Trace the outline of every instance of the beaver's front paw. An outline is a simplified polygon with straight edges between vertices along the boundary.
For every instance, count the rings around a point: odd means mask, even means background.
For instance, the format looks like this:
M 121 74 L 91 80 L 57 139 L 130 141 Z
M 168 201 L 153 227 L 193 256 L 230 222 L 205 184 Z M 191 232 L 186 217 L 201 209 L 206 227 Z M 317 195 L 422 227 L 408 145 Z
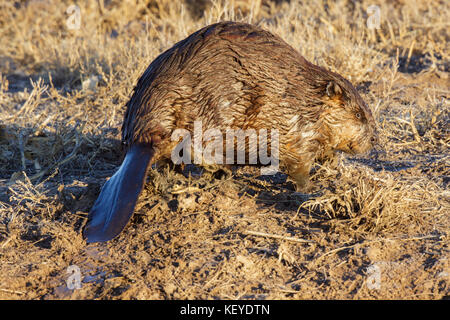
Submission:
M 311 188 L 309 178 L 309 168 L 303 167 L 299 167 L 289 173 L 290 178 L 292 179 L 296 186 L 296 191 L 298 192 L 307 193 L 309 192 Z

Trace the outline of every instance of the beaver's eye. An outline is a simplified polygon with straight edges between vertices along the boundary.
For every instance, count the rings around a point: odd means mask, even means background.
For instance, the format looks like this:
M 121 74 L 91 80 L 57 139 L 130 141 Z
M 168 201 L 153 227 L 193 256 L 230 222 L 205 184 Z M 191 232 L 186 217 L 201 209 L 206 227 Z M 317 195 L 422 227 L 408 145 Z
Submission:
M 356 113 L 356 117 L 359 119 L 361 119 L 361 113 Z

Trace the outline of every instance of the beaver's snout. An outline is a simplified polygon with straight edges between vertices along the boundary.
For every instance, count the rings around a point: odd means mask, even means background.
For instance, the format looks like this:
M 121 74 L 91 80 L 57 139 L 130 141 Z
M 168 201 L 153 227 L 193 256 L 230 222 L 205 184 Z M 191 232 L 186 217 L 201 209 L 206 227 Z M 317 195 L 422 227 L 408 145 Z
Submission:
M 370 142 L 373 148 L 377 148 L 375 147 L 379 146 L 379 141 L 378 136 L 375 132 L 371 138 L 370 137 Z
M 379 134 L 378 136 L 378 131 L 377 129 L 373 129 L 371 138 L 370 139 L 371 149 L 379 150 L 383 148 L 382 147 L 380 143 Z

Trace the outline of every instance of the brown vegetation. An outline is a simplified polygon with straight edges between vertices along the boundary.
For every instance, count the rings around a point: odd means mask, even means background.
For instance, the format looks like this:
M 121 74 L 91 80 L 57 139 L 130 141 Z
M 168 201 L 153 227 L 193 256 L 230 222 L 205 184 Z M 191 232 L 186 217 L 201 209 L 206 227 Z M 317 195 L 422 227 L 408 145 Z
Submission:
M 72 1 L 1 1 L 0 10 L 0 299 L 55 299 L 59 298 L 100 299 L 324 299 L 441 299 L 449 295 L 449 129 L 449 27 L 450 9 L 448 1 L 287 1 L 101 1 L 80 1 L 81 24 L 71 31 L 66 23 L 74 13 L 65 13 Z M 297 193 L 284 174 L 263 178 L 255 168 L 245 167 L 224 178 L 202 175 L 193 167 L 190 179 L 166 167 L 151 172 L 131 223 L 118 238 L 105 244 L 86 244 L 81 236 L 81 229 L 101 186 L 120 164 L 120 128 L 126 103 L 139 76 L 156 56 L 193 32 L 208 24 L 223 20 L 235 20 L 257 24 L 280 36 L 310 61 L 339 73 L 353 82 L 372 110 L 379 127 L 381 149 L 360 157 L 339 155 L 337 163 L 317 163 L 312 173 L 312 194 Z M 367 27 L 367 6 L 377 4 L 381 10 L 381 28 L 372 30 Z M 82 289 L 69 290 L 67 268 L 72 265 L 79 266 L 82 278 Z M 373 270 L 381 272 L 379 286 L 372 286 Z

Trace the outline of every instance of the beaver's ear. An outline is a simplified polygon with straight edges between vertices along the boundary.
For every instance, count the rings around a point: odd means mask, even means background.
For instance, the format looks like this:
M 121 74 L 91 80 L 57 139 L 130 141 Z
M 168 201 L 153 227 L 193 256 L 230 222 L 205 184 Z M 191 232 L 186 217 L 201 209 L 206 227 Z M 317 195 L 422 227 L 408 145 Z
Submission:
M 326 89 L 326 93 L 328 97 L 333 98 L 337 98 L 341 96 L 342 96 L 342 90 L 340 86 L 335 82 L 333 81 L 331 81 L 327 84 Z

